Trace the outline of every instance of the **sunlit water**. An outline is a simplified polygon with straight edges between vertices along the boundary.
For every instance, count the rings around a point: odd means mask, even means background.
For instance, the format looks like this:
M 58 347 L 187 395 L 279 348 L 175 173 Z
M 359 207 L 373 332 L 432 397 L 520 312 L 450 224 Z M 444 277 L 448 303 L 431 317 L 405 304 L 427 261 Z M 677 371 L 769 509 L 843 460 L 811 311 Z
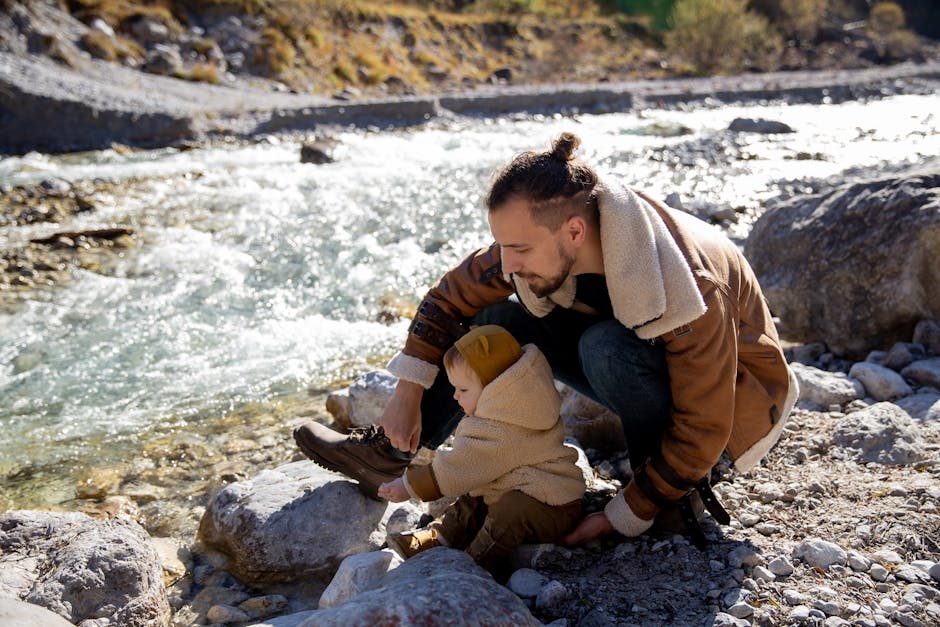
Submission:
M 97 177 L 135 180 L 123 198 L 96 197 L 97 210 L 66 225 L 34 225 L 0 232 L 0 248 L 57 230 L 122 225 L 134 228 L 141 242 L 108 276 L 82 271 L 68 287 L 36 295 L 14 314 L 0 314 L 0 476 L 7 485 L 42 468 L 79 468 L 129 456 L 156 428 L 195 428 L 204 417 L 221 415 L 243 404 L 311 387 L 326 388 L 384 362 L 404 340 L 407 322 L 381 323 L 377 316 L 390 296 L 415 304 L 442 271 L 469 251 L 489 242 L 482 200 L 492 171 L 524 148 L 544 149 L 561 130 L 574 130 L 584 139 L 581 157 L 663 197 L 676 191 L 686 203 L 726 204 L 755 213 L 788 182 L 837 174 L 848 168 L 877 169 L 940 154 L 940 95 L 898 97 L 876 102 L 820 106 L 763 106 L 530 119 L 462 120 L 410 131 L 342 133 L 336 163 L 319 166 L 298 163 L 298 143 L 271 141 L 256 145 L 187 151 L 163 150 L 122 155 L 109 151 L 57 157 L 35 154 L 0 161 L 0 183 L 15 185 L 56 177 L 77 181 Z M 782 120 L 797 129 L 796 134 L 737 137 L 749 158 L 715 165 L 704 158 L 677 164 L 657 157 L 660 147 L 677 147 L 721 133 L 736 116 Z M 671 139 L 643 134 L 652 123 L 685 125 L 695 133 Z M 741 239 L 750 223 L 746 217 L 730 234 Z M 795 159 L 800 152 L 824 157 L 812 160 Z

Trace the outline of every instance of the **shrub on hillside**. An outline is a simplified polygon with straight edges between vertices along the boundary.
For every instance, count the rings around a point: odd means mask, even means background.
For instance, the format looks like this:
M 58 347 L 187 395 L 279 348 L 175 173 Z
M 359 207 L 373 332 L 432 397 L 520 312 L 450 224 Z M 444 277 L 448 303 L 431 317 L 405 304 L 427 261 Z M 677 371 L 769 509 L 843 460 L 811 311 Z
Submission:
M 802 42 L 812 42 L 818 33 L 829 0 L 751 0 L 749 5 L 755 11 L 766 17 L 784 37 L 797 39 Z
M 905 28 L 906 22 L 906 17 L 901 6 L 894 2 L 878 2 L 873 5 L 869 14 L 868 23 L 870 34 L 875 44 L 875 49 L 879 58 L 885 61 L 897 61 L 909 58 L 917 53 L 921 45 L 916 34 Z
M 782 48 L 782 41 L 779 35 L 771 29 L 766 18 L 747 9 L 748 0 L 679 0 L 674 7 L 671 18 L 674 28 L 667 36 L 668 50 L 691 63 L 699 73 L 732 73 L 742 71 L 745 67 L 772 68 Z

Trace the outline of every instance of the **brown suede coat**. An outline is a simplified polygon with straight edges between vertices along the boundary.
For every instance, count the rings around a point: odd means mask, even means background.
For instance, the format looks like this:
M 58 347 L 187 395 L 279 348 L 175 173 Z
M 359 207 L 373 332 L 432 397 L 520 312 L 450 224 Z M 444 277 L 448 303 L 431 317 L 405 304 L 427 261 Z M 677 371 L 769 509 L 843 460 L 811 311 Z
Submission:
M 707 475 L 725 449 L 745 470 L 754 465 L 779 437 L 784 416 L 795 397 L 796 389 L 784 359 L 772 317 L 752 270 L 736 246 L 720 232 L 690 215 L 670 208 L 637 190 L 633 190 L 662 220 L 694 277 L 694 282 L 707 309 L 703 315 L 678 328 L 655 335 L 655 341 L 664 343 L 673 397 L 672 420 L 662 440 L 661 459 L 674 476 L 669 481 L 655 469 L 651 459 L 645 469 L 658 495 L 644 493 L 633 480 L 622 493 L 636 517 L 649 520 L 659 509 L 654 500 L 676 501 L 686 491 L 675 486 L 676 478 L 693 483 Z M 429 291 L 424 300 L 433 304 L 432 315 L 418 314 L 401 355 L 405 358 L 438 365 L 447 346 L 447 319 L 465 321 L 486 306 L 505 299 L 515 291 L 512 282 L 501 274 L 499 246 L 495 244 L 470 255 Z M 643 325 L 633 326 L 643 338 Z

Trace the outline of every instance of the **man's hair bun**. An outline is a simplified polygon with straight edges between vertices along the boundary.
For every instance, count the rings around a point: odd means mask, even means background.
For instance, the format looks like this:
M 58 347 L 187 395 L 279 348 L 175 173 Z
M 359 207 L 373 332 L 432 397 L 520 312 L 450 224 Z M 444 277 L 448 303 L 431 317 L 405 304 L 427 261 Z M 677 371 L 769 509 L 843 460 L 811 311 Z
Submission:
M 580 138 L 576 134 L 569 132 L 563 132 L 560 136 L 553 141 L 551 154 L 552 158 L 556 159 L 562 162 L 567 162 L 573 159 L 573 152 L 580 146 L 581 142 Z

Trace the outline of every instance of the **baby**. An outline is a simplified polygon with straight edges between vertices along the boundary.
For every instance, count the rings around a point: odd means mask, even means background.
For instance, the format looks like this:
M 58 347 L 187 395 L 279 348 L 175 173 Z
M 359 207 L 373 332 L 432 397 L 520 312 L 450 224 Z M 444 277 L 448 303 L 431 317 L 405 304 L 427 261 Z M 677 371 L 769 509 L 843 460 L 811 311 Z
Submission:
M 520 346 L 510 333 L 495 324 L 475 328 L 459 340 L 443 357 L 448 379 L 455 389 L 454 398 L 466 414 L 456 429 L 452 449 L 439 451 L 430 465 L 411 467 L 403 477 L 381 484 L 378 495 L 392 502 L 401 502 L 413 498 L 429 502 L 445 496 L 458 497 L 439 518 L 423 529 L 388 536 L 389 547 L 405 558 L 441 544 L 465 551 L 491 573 L 501 568 L 503 561 L 519 544 L 530 542 L 555 542 L 579 521 L 585 484 L 581 471 L 576 465 L 577 451 L 564 445 L 564 429 L 559 414 L 560 402 L 548 361 L 535 345 Z

